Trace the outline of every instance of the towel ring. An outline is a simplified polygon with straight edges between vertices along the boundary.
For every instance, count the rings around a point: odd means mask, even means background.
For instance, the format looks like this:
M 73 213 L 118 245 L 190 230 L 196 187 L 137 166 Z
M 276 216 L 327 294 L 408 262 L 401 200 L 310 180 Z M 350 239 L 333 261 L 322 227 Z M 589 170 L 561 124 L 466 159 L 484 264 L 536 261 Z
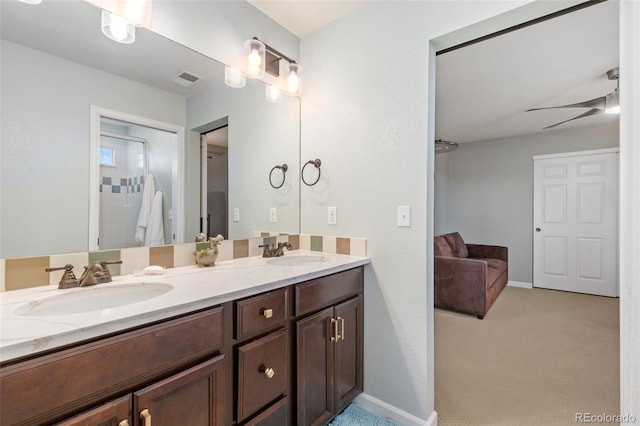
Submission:
M 316 184 L 319 180 L 321 175 L 321 171 L 320 167 L 321 165 L 321 161 L 320 159 L 316 159 L 314 160 L 310 160 L 306 162 L 302 169 L 301 174 L 301 178 L 304 184 L 308 186 L 312 186 Z M 318 171 L 318 175 L 316 179 L 313 183 L 309 183 L 305 180 L 304 175 L 304 171 L 307 166 L 307 165 L 311 164 L 315 166 L 315 167 Z
M 272 168 L 269 175 L 269 182 L 271 186 L 275 189 L 279 189 L 280 188 L 284 185 L 286 178 L 286 172 L 288 169 L 288 167 L 286 163 L 281 164 L 283 165 L 277 165 Z M 282 170 L 282 174 L 283 178 L 281 184 L 277 186 L 273 184 L 272 177 L 273 171 L 275 170 L 278 169 Z

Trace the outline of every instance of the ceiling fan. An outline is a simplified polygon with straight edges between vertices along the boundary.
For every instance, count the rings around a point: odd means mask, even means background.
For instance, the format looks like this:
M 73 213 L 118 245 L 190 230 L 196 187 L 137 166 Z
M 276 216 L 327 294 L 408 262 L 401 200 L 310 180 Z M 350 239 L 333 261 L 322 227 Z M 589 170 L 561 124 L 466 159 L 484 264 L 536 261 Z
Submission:
M 571 104 L 557 106 L 536 108 L 529 109 L 524 112 L 562 108 L 590 108 L 589 110 L 575 117 L 543 128 L 545 129 L 549 129 L 570 121 L 585 117 L 607 113 L 619 113 L 620 109 L 619 102 L 619 83 L 615 90 L 609 94 L 585 101 Z M 619 68 L 617 67 L 607 71 L 607 78 L 610 80 L 614 80 L 618 81 L 619 75 Z

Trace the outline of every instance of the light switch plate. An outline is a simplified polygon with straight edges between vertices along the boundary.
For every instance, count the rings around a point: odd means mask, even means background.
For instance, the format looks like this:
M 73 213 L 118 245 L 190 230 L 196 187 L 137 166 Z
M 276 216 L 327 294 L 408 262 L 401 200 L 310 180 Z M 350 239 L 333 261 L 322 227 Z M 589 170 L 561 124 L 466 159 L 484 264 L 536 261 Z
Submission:
M 333 225 L 337 224 L 337 208 L 335 207 L 328 207 L 328 224 Z
M 240 220 L 240 212 L 239 208 L 234 208 L 233 211 L 233 221 L 235 222 L 239 222 Z
M 410 227 L 411 225 L 411 210 L 410 206 L 398 206 L 397 209 L 397 226 L 400 227 Z
M 270 208 L 270 222 L 272 223 L 276 223 L 277 221 L 277 210 L 275 207 L 271 207 L 273 208 Z

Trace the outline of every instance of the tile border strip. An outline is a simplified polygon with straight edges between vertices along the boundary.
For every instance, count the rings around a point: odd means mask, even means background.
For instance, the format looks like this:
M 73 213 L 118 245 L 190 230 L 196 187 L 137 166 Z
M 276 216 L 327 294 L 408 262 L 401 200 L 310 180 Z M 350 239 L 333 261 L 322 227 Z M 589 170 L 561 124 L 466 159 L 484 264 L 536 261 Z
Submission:
M 0 259 L 0 292 L 16 289 L 58 284 L 63 271 L 49 273 L 37 271 L 22 271 L 14 269 L 14 265 L 28 264 L 37 259 L 36 263 L 41 264 L 47 263 L 49 267 L 59 267 L 69 263 L 75 266 L 74 272 L 78 277 L 83 267 L 93 261 L 123 259 L 123 264 L 109 266 L 113 276 L 130 274 L 151 264 L 159 264 L 167 268 L 188 266 L 196 264 L 193 255 L 198 245 L 207 244 L 194 242 L 162 246 L 125 248 L 121 249 L 51 255 L 5 259 Z M 367 255 L 366 238 L 339 237 L 305 234 L 285 234 L 256 232 L 254 237 L 234 240 L 224 240 L 219 246 L 218 260 L 222 261 L 251 256 L 258 256 L 263 253 L 259 245 L 287 242 L 297 249 L 363 256 Z

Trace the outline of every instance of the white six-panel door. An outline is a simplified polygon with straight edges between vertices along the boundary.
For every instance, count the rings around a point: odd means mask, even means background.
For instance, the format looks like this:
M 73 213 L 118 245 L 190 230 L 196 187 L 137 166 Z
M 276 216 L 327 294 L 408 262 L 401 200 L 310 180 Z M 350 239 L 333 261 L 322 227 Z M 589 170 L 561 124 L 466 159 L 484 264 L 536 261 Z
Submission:
M 607 296 L 617 296 L 618 289 L 617 274 L 618 155 L 617 150 L 599 150 L 576 153 L 540 156 L 534 157 L 534 226 L 533 234 L 534 250 L 534 287 L 538 287 Z

